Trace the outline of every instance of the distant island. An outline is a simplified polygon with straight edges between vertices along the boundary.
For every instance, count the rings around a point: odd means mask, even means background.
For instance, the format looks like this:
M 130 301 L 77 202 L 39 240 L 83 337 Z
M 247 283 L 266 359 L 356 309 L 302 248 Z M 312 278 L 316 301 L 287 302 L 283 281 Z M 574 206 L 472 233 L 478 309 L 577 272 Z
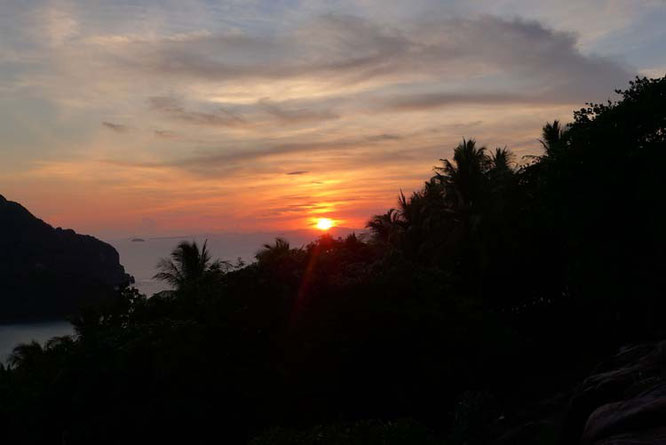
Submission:
M 131 242 L 145 242 L 145 239 L 141 238 L 133 238 L 132 237 Z
M 77 234 L 71 229 L 55 228 L 31 214 L 28 210 L 18 203 L 9 201 L 0 194 L 0 251 L 4 253 L 0 257 L 0 322 L 63 318 L 77 311 L 82 304 L 94 304 L 117 289 L 130 283 L 132 279 L 125 271 L 119 260 L 119 254 L 112 246 L 91 236 Z

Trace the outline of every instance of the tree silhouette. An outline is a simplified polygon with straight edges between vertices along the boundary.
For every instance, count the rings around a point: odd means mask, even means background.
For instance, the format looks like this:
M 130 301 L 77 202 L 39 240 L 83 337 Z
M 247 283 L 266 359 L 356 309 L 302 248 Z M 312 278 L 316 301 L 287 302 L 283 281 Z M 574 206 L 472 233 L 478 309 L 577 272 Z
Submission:
M 37 365 L 44 355 L 44 350 L 40 344 L 34 340 L 29 343 L 25 343 L 15 346 L 7 361 L 8 365 L 13 368 L 34 366 Z
M 380 215 L 376 215 L 369 220 L 366 225 L 366 228 L 370 229 L 373 235 L 373 239 L 377 242 L 384 244 L 395 244 L 400 236 L 402 226 L 399 212 L 392 208 L 385 213 Z
M 277 237 L 273 244 L 264 244 L 261 249 L 257 252 L 255 256 L 259 263 L 263 263 L 274 262 L 286 256 L 290 253 L 291 249 L 289 242 L 283 238 Z
M 491 165 L 491 161 L 486 152 L 486 147 L 476 147 L 476 141 L 472 139 L 468 140 L 464 140 L 454 150 L 453 163 L 447 159 L 441 159 L 443 166 L 435 168 L 437 179 L 445 186 L 446 194 L 445 198 L 450 205 L 457 210 L 462 211 L 466 209 L 470 209 L 477 204 L 482 197 L 485 183 L 485 174 Z
M 545 155 L 548 157 L 556 156 L 557 154 L 562 148 L 564 144 L 564 130 L 561 126 L 558 120 L 554 120 L 552 124 L 548 123 L 542 128 L 542 137 L 539 141 L 545 150 Z
M 490 155 L 490 162 L 491 166 L 490 170 L 492 174 L 496 176 L 501 175 L 507 173 L 513 173 L 513 168 L 515 161 L 515 157 L 513 153 L 505 147 L 506 148 L 496 148 L 494 152 Z
M 154 276 L 155 279 L 167 282 L 177 290 L 181 290 L 191 286 L 207 277 L 221 272 L 223 264 L 219 261 L 212 261 L 210 254 L 207 248 L 207 240 L 200 249 L 196 241 L 189 242 L 183 241 L 173 250 L 169 258 L 164 258 L 159 261 L 157 267 L 161 271 Z

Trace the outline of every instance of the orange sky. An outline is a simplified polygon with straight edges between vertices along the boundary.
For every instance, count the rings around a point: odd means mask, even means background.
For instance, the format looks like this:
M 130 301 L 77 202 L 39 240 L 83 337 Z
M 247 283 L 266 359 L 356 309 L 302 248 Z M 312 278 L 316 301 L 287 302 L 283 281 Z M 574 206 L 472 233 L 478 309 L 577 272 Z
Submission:
M 37 0 L 11 3 L 0 21 L 0 193 L 22 204 L 52 224 L 108 238 L 202 232 L 287 230 L 309 228 L 317 217 L 333 218 L 339 226 L 361 228 L 370 216 L 395 205 L 399 191 L 411 192 L 432 175 L 432 167 L 465 136 L 489 147 L 507 146 L 520 155 L 537 153 L 540 126 L 553 119 L 570 120 L 571 112 L 589 100 L 604 100 L 638 71 L 658 73 L 666 60 L 627 63 L 626 57 L 650 46 L 648 21 L 662 13 L 659 2 L 639 0 L 642 8 L 607 1 L 593 7 L 576 2 L 541 3 L 506 1 L 503 7 L 487 7 L 478 2 L 418 0 L 408 9 L 403 2 L 227 2 L 224 7 L 204 1 L 171 2 L 137 1 L 104 7 L 86 2 Z M 618 48 L 612 39 L 633 32 L 638 45 Z
M 8 198 L 22 202 L 38 215 L 51 223 L 89 233 L 145 234 L 149 235 L 191 232 L 291 230 L 311 227 L 317 217 L 333 218 L 340 227 L 362 228 L 370 216 L 395 205 L 400 189 L 408 192 L 417 188 L 429 177 L 438 158 L 448 156 L 459 139 L 458 135 L 448 135 L 443 131 L 423 130 L 423 134 L 392 138 L 366 145 L 362 142 L 354 142 L 341 154 L 336 149 L 310 153 L 306 149 L 302 152 L 257 157 L 248 165 L 240 164 L 227 172 L 224 165 L 207 172 L 202 160 L 203 171 L 189 170 L 178 165 L 129 164 L 105 158 L 101 154 L 89 159 L 35 161 L 28 170 L 6 176 L 3 189 Z M 102 152 L 117 150 L 119 143 L 129 152 L 135 134 L 108 135 L 101 131 L 92 144 Z M 538 134 L 539 125 L 554 111 L 535 108 L 524 114 L 535 113 L 534 117 L 522 116 L 523 121 L 532 119 L 531 134 Z M 530 141 L 523 152 L 537 148 L 536 138 L 517 131 L 505 137 Z M 402 134 L 397 124 L 393 129 L 396 135 Z M 135 142 L 138 151 L 143 144 L 140 140 Z M 475 133 L 483 133 L 483 128 L 476 128 Z

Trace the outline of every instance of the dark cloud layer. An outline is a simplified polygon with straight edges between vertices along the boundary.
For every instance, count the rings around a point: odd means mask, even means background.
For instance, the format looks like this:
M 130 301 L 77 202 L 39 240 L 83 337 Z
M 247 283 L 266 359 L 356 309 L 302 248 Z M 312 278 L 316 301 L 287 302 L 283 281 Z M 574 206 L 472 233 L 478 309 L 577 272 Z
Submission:
M 387 111 L 401 111 L 422 110 L 460 104 L 497 105 L 520 104 L 551 103 L 555 102 L 566 103 L 567 100 L 554 98 L 531 97 L 526 95 L 493 93 L 471 93 L 440 93 L 405 95 L 397 95 L 380 101 L 380 107 Z
M 508 20 L 492 16 L 479 16 L 472 18 L 445 18 L 400 26 L 388 26 L 358 17 L 327 15 L 307 22 L 296 28 L 269 36 L 245 34 L 205 34 L 177 40 L 137 41 L 126 44 L 113 59 L 124 67 L 151 76 L 159 76 L 185 82 L 211 82 L 219 86 L 233 86 L 238 82 L 272 83 L 288 81 L 297 86 L 311 81 L 330 86 L 330 93 L 279 101 L 266 96 L 251 102 L 227 104 L 199 102 L 184 102 L 172 96 L 155 96 L 148 99 L 151 110 L 169 119 L 195 125 L 222 127 L 304 126 L 343 118 L 358 113 L 387 113 L 427 110 L 456 105 L 579 104 L 592 100 L 604 100 L 616 88 L 623 86 L 634 75 L 631 70 L 609 59 L 581 54 L 574 35 L 555 31 L 533 21 Z
M 580 54 L 574 35 L 551 30 L 536 22 L 503 19 L 491 16 L 460 19 L 447 18 L 397 27 L 390 27 L 357 17 L 329 15 L 315 20 L 291 31 L 269 37 L 242 35 L 207 35 L 181 41 L 166 41 L 133 43 L 121 59 L 125 66 L 162 75 L 227 82 L 237 79 L 297 79 L 316 78 L 340 85 L 369 80 L 400 81 L 407 79 L 459 79 L 471 76 L 495 75 L 522 78 L 530 88 L 523 93 L 539 97 L 578 98 L 580 94 L 594 95 L 603 94 L 624 83 L 632 74 L 628 69 L 608 59 Z M 269 102 L 259 102 L 259 106 L 281 118 L 292 118 L 290 111 L 277 109 Z M 194 121 L 206 121 L 209 117 L 197 116 Z

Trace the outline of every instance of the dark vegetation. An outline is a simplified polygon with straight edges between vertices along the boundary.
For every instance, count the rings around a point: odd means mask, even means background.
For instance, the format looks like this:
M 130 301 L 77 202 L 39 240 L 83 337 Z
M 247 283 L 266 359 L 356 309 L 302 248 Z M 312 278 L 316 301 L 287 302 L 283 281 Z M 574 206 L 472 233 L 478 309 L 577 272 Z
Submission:
M 589 398 L 568 407 L 574 388 L 602 360 L 624 345 L 665 338 L 666 214 L 664 167 L 666 163 L 666 80 L 636 79 L 618 102 L 592 105 L 575 113 L 572 125 L 548 124 L 543 128 L 543 155 L 519 160 L 507 149 L 488 150 L 472 140 L 463 141 L 418 192 L 399 198 L 399 207 L 369 220 L 369 236 L 324 237 L 300 249 L 280 239 L 262 248 L 251 265 L 212 262 L 205 248 L 184 242 L 161 265 L 161 276 L 175 288 L 147 299 L 132 288 L 74 318 L 77 336 L 52 339 L 44 348 L 37 344 L 19 345 L 0 375 L 0 426 L 8 443 L 242 443 L 265 444 L 320 443 L 424 443 L 475 444 L 494 443 L 577 443 L 592 406 Z
M 63 319 L 74 312 L 83 304 L 92 304 L 114 294 L 117 289 L 128 284 L 131 279 L 120 264 L 118 252 L 111 246 L 90 236 L 80 235 L 71 230 L 54 228 L 34 216 L 18 203 L 8 201 L 0 195 L 0 322 L 42 319 Z

